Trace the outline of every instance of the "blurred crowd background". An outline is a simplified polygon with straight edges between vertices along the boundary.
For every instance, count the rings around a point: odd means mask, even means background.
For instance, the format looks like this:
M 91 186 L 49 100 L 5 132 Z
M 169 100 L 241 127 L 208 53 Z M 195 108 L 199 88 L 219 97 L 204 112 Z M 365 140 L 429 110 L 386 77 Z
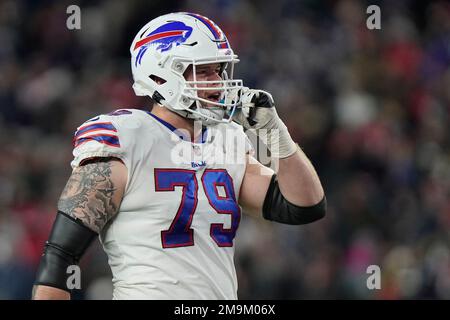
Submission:
M 450 299 L 450 3 L 442 1 L 332 1 L 260 0 L 162 1 L 65 1 L 1 0 L 0 5 L 0 185 L 0 299 L 28 299 L 39 259 L 55 215 L 57 200 L 71 171 L 72 136 L 77 126 L 95 115 L 126 107 L 145 108 L 147 99 L 133 96 L 128 48 L 136 32 L 148 21 L 161 14 L 176 11 L 192 11 L 208 16 L 221 26 L 241 60 L 237 67 L 237 75 L 245 80 L 247 86 L 268 90 L 274 95 L 279 113 L 318 171 L 328 198 L 328 216 L 321 221 L 307 226 L 290 226 L 256 221 L 244 216 L 235 242 L 240 299 Z M 78 299 L 109 299 L 111 295 L 111 273 L 100 245 L 96 242 L 82 260 L 82 290 L 74 295 Z M 66 9 L 71 3 L 81 7 L 81 30 L 68 30 Z M 368 30 L 366 7 L 376 3 L 381 9 L 381 30 Z M 382 277 L 380 290 L 369 290 L 366 285 L 368 265 L 379 265 Z

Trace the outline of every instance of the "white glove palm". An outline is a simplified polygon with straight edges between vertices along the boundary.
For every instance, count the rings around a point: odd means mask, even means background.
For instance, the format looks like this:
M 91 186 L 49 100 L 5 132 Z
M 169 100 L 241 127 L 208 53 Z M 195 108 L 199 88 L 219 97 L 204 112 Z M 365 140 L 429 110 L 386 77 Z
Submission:
M 233 118 L 236 122 L 240 124 L 246 129 L 258 130 L 258 134 L 262 140 L 266 137 L 267 145 L 273 157 L 280 158 L 285 158 L 291 155 L 297 150 L 297 146 L 290 136 L 287 128 L 278 115 L 275 108 L 273 99 L 270 93 L 260 90 L 244 88 L 241 97 L 241 108 L 237 110 Z

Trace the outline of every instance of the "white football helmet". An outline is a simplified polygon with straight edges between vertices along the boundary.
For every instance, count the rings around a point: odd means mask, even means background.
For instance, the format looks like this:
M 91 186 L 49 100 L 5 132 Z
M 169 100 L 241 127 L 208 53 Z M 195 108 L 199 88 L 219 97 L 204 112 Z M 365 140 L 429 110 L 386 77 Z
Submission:
M 233 79 L 234 64 L 239 61 L 231 48 L 226 36 L 214 22 L 207 18 L 198 14 L 179 12 L 161 16 L 147 23 L 137 34 L 130 47 L 132 72 L 134 80 L 133 88 L 137 96 L 150 96 L 153 100 L 186 118 L 202 121 L 206 126 L 222 122 L 230 122 L 238 104 L 243 85 L 241 80 Z M 195 77 L 197 65 L 218 63 L 222 65 L 220 81 L 197 81 Z M 201 90 L 210 90 L 215 93 L 220 92 L 220 98 L 215 100 L 203 99 L 197 93 Z M 192 64 L 194 80 L 189 82 L 184 78 L 183 73 Z

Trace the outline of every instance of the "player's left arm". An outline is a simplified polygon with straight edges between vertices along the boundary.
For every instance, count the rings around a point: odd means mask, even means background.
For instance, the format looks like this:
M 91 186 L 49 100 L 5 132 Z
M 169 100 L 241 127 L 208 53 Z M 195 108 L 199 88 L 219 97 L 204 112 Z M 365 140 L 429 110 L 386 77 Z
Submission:
M 248 155 L 246 172 L 241 186 L 240 193 L 239 203 L 243 208 L 244 212 L 255 217 L 263 217 L 267 219 L 287 224 L 306 224 L 320 219 L 324 217 L 326 212 L 326 201 L 323 189 L 321 185 L 320 180 L 314 168 L 304 153 L 300 149 L 288 158 L 280 159 L 279 166 L 279 170 L 277 174 L 271 169 L 264 166 L 251 156 Z
M 248 155 L 246 172 L 241 187 L 239 201 L 245 212 L 267 219 L 287 224 L 303 224 L 315 221 L 325 216 L 326 210 L 326 198 L 318 174 L 305 154 L 291 138 L 286 127 L 276 113 L 272 97 L 263 91 L 250 90 L 247 94 L 251 103 L 250 112 L 245 114 L 241 112 L 238 116 L 237 121 L 248 129 L 266 129 L 269 133 L 269 142 L 268 147 L 273 155 L 279 162 L 279 168 L 277 173 L 259 163 L 252 157 Z M 271 140 L 270 135 L 277 131 L 276 140 Z

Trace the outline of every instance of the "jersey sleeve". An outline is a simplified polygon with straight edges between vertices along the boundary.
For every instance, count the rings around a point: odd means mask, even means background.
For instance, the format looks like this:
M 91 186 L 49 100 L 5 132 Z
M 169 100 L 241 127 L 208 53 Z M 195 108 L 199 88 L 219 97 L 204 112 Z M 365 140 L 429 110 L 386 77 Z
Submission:
M 102 115 L 87 121 L 77 128 L 73 138 L 73 154 L 74 158 L 71 164 L 72 168 L 79 166 L 85 160 L 97 157 L 116 157 L 123 160 L 125 156 L 125 149 L 120 135 L 121 135 L 120 129 L 113 117 L 106 115 Z

